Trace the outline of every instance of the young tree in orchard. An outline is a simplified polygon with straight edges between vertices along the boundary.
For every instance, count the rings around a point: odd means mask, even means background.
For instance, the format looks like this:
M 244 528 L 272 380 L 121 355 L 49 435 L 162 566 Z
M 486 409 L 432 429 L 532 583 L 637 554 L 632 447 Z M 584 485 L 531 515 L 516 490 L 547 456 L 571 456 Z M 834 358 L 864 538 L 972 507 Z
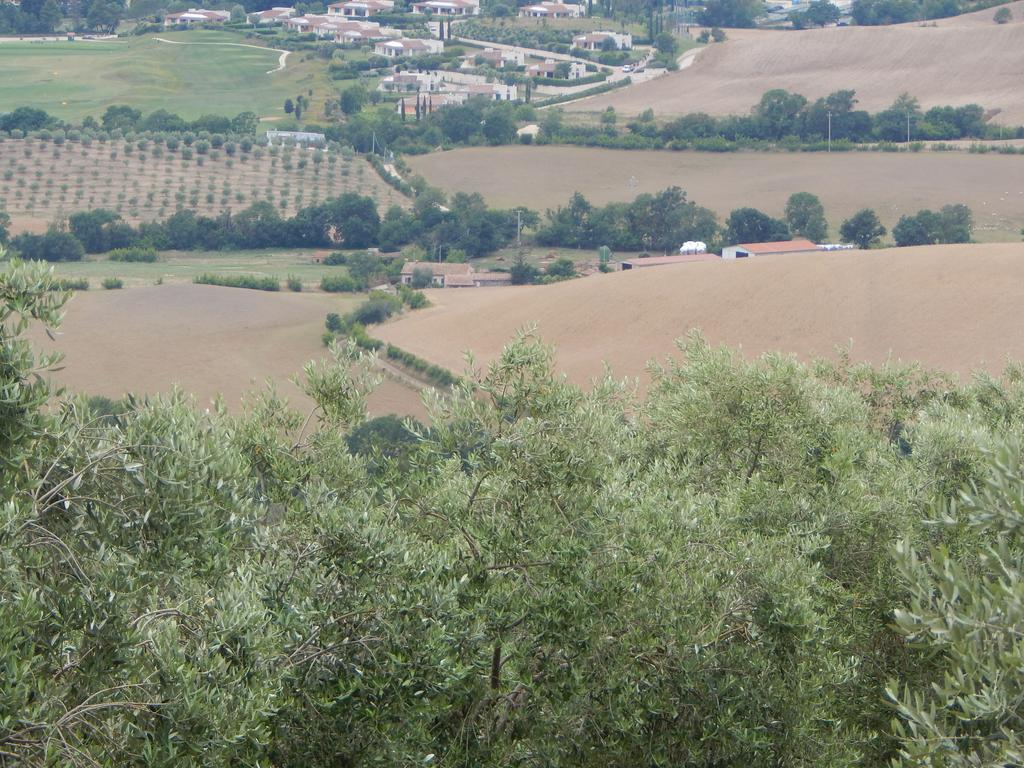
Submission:
M 886 234 L 887 230 L 881 223 L 873 210 L 869 209 L 863 209 L 844 221 L 840 229 L 840 236 L 844 242 L 851 242 L 856 244 L 859 248 L 866 249 L 876 243 Z
M 785 217 L 788 224 L 793 233 L 817 243 L 824 242 L 827 238 L 827 223 L 825 218 L 823 206 L 816 195 L 806 192 L 792 194 L 787 202 L 785 209 Z

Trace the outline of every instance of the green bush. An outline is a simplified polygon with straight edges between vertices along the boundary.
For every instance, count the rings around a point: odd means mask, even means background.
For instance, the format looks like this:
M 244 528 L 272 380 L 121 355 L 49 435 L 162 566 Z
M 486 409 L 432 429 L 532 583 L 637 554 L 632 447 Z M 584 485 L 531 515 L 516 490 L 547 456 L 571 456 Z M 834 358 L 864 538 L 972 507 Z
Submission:
M 326 292 L 359 292 L 364 289 L 358 282 L 347 275 L 340 275 L 336 276 L 323 276 L 320 283 L 320 289 Z
M 102 288 L 110 290 L 115 289 L 119 289 L 123 288 L 123 282 L 121 279 L 114 277 L 107 277 L 102 282 Z
M 294 292 L 301 292 L 304 287 L 300 278 L 294 275 L 287 275 L 286 282 L 288 289 Z
M 221 275 L 205 273 L 194 278 L 194 283 L 227 287 L 252 289 L 266 291 L 278 291 L 280 287 L 279 280 L 273 277 L 250 275 Z
M 152 263 L 158 261 L 158 253 L 154 248 L 142 247 L 128 247 L 115 249 L 108 252 L 107 257 L 109 261 L 120 262 L 137 262 Z

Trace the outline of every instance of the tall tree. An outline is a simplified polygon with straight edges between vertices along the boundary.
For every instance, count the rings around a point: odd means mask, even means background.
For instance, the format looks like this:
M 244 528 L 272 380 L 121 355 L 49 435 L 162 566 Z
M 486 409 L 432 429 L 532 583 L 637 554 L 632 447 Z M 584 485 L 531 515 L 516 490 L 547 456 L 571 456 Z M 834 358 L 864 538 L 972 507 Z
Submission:
M 816 195 L 806 192 L 799 192 L 790 196 L 785 207 L 785 218 L 792 232 L 817 243 L 825 241 L 827 237 L 827 224 L 822 203 Z

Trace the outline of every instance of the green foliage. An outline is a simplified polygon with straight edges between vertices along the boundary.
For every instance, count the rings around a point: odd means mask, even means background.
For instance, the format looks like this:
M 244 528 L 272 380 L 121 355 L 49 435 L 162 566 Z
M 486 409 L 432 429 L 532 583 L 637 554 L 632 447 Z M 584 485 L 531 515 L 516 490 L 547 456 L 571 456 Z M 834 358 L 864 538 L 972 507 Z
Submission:
M 415 289 L 420 289 L 430 287 L 433 283 L 434 272 L 429 266 L 418 266 L 413 269 L 410 280 L 411 287 Z
M 575 264 L 571 259 L 565 258 L 558 258 L 548 265 L 545 271 L 546 276 L 557 279 L 568 279 L 576 276 L 576 269 Z
M 1011 21 L 1013 17 L 1012 12 L 1008 7 L 1000 7 L 995 13 L 992 20 L 997 24 L 1005 24 Z
M 791 239 L 791 232 L 786 222 L 770 217 L 762 212 L 752 208 L 741 208 L 732 211 L 726 222 L 726 228 L 723 237 L 725 243 L 730 244 L 783 241 Z
M 910 685 L 893 679 L 887 691 L 898 711 L 897 732 L 901 738 L 899 766 L 942 766 L 1013 765 L 1024 760 L 1020 723 L 1024 713 L 1024 679 L 1017 672 L 1024 664 L 1024 639 L 1019 631 L 1024 621 L 1024 491 L 1020 443 L 1014 443 L 992 453 L 985 466 L 957 502 L 949 502 L 936 522 L 939 543 L 921 550 L 904 541 L 897 550 L 897 563 L 911 598 L 906 606 L 895 613 L 898 627 L 915 646 L 922 648 L 938 661 L 938 673 L 930 687 Z
M 358 292 L 365 289 L 360 283 L 347 275 L 330 275 L 322 277 L 320 284 L 320 289 L 326 292 Z
M 102 287 L 107 290 L 120 289 L 124 286 L 123 282 L 120 278 L 114 277 L 107 277 L 102 282 Z
M 827 224 L 824 212 L 824 208 L 817 196 L 806 192 L 801 192 L 790 195 L 785 208 L 785 217 L 790 229 L 794 234 L 817 243 L 823 243 L 827 238 Z
M 158 254 L 155 248 L 135 246 L 136 247 L 122 248 L 112 250 L 107 253 L 107 260 L 117 262 L 131 262 L 154 263 L 159 260 Z
M 289 274 L 286 279 L 286 284 L 289 290 L 295 292 L 301 292 L 303 288 L 302 280 L 297 276 Z
M 194 278 L 193 283 L 228 287 L 252 289 L 266 291 L 280 291 L 280 284 L 278 279 L 274 277 L 253 275 L 222 275 L 205 273 Z
M 963 204 L 944 206 L 938 213 L 925 209 L 912 216 L 902 216 L 892 231 L 896 246 L 925 245 L 939 243 L 963 243 L 970 242 L 973 229 L 973 218 L 970 209 Z
M 843 222 L 840 229 L 840 237 L 846 242 L 855 243 L 859 248 L 866 249 L 878 242 L 886 233 L 886 229 L 880 222 L 874 211 L 870 209 L 863 209 Z

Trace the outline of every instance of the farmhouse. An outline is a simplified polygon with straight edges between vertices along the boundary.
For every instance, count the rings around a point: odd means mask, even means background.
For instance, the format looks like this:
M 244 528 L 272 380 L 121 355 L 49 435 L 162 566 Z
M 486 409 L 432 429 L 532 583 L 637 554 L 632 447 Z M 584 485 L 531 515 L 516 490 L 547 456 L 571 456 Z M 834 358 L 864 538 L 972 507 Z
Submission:
M 328 15 L 332 17 L 357 18 L 366 18 L 379 13 L 386 13 L 394 9 L 394 0 L 349 0 L 345 2 L 334 3 L 327 6 Z
M 573 40 L 573 47 L 584 50 L 593 51 L 599 51 L 612 49 L 623 50 L 631 50 L 633 46 L 631 34 L 623 34 L 607 31 L 598 31 L 575 36 Z
M 568 64 L 568 74 L 567 79 L 573 80 L 582 78 L 586 76 L 586 65 L 576 62 L 557 62 L 552 59 L 549 59 L 541 63 L 530 65 L 527 69 L 527 75 L 532 77 L 545 78 L 553 78 L 557 77 L 559 64 Z
M 717 255 L 706 253 L 700 253 L 696 254 L 687 254 L 653 257 L 630 259 L 622 262 L 621 267 L 622 271 L 644 268 L 689 263 L 711 261 L 719 261 L 720 259 Z
M 441 40 L 401 38 L 401 39 L 383 41 L 376 44 L 373 52 L 378 55 L 395 58 L 409 56 L 417 56 L 443 52 L 444 44 Z
M 247 19 L 251 24 L 258 25 L 273 25 L 282 23 L 286 19 L 293 17 L 296 13 L 295 9 L 290 7 L 274 7 L 270 9 L 248 14 Z
M 519 16 L 527 18 L 558 19 L 556 18 L 581 18 L 584 14 L 582 5 L 557 3 L 553 2 L 542 2 L 537 4 L 525 6 L 519 9 Z
M 479 3 L 471 0 L 427 0 L 423 2 L 412 3 L 412 13 L 417 14 L 436 14 L 440 16 L 468 16 L 479 15 L 480 11 Z
M 401 282 L 407 285 L 411 284 L 414 272 L 418 270 L 429 270 L 432 276 L 432 282 L 434 286 L 448 288 L 461 288 L 507 286 L 511 284 L 511 275 L 507 273 L 486 271 L 478 272 L 468 263 L 440 263 L 415 261 L 404 263 L 401 274 Z
M 417 94 L 408 98 L 401 98 L 396 106 L 396 111 L 400 116 L 411 117 L 417 117 L 428 114 L 453 103 L 450 94 L 435 93 L 421 95 Z
M 734 259 L 765 255 L 776 255 L 792 253 L 803 253 L 821 250 L 818 245 L 806 239 L 801 240 L 781 241 L 758 243 L 752 243 L 735 245 L 724 248 L 722 254 L 722 259 Z
M 222 24 L 230 19 L 230 11 L 198 9 L 193 8 L 186 11 L 166 14 L 164 18 L 164 27 L 181 25 L 188 26 L 199 24 Z

